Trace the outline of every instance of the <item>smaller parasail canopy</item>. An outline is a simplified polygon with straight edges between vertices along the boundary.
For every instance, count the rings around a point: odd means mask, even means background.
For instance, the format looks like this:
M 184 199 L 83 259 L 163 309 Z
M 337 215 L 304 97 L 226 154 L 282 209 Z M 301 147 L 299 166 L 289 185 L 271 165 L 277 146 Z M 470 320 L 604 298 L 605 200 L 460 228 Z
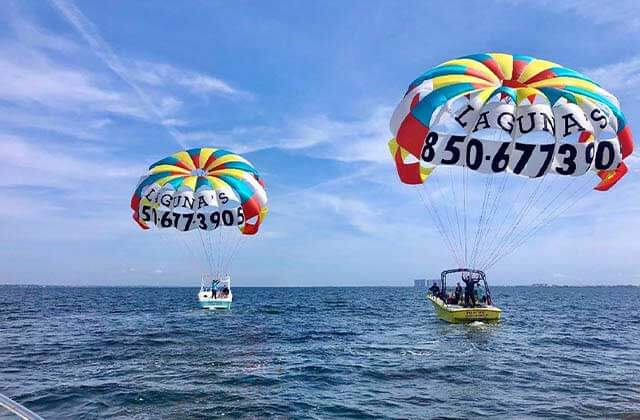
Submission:
M 201 230 L 210 231 L 220 228 L 235 226 L 244 234 L 249 235 L 256 234 L 268 211 L 267 204 L 267 196 L 262 179 L 251 163 L 242 157 L 227 150 L 206 147 L 180 151 L 151 165 L 147 174 L 140 179 L 131 200 L 133 218 L 141 228 L 175 229 L 181 231 Z

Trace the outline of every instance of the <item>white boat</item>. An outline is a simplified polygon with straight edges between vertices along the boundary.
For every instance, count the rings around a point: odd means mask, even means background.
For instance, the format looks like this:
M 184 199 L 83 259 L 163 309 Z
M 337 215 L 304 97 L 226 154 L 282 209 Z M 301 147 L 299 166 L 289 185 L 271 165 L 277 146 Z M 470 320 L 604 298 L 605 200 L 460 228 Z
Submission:
M 201 307 L 209 309 L 230 309 L 233 298 L 231 287 L 231 280 L 229 275 L 223 276 L 218 276 L 214 277 L 209 275 L 204 275 L 201 280 L 201 287 L 198 296 L 198 300 L 201 306 Z

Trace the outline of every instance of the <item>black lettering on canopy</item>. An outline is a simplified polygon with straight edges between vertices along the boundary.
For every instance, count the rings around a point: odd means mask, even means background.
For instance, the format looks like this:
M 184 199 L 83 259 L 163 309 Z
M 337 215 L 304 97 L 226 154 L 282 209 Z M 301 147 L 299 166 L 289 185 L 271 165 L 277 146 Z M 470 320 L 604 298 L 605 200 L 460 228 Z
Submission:
M 497 121 L 498 125 L 504 130 L 511 134 L 513 130 L 515 118 L 515 115 L 509 112 L 503 112 L 498 116 Z M 503 117 L 509 117 L 507 121 L 505 123 L 505 118 Z
M 218 195 L 218 199 L 223 203 L 221 204 L 226 204 L 229 200 L 225 193 L 221 192 Z
M 606 128 L 607 124 L 607 119 L 606 115 L 604 115 L 600 109 L 595 108 L 591 111 L 590 116 L 593 121 L 598 122 L 598 125 L 600 129 L 602 129 Z
M 166 193 L 162 195 L 160 199 L 160 203 L 165 206 L 168 207 L 171 205 L 172 199 L 172 194 L 168 193 Z
M 467 105 L 467 106 L 463 112 L 455 117 L 455 120 L 459 123 L 462 128 L 466 127 L 467 123 L 468 122 L 463 122 L 462 119 L 467 113 L 474 110 L 474 109 L 471 105 Z
M 183 196 L 183 202 L 182 207 L 185 208 L 192 209 L 195 201 L 195 198 L 193 197 Z
M 195 199 L 192 197 L 185 196 L 181 195 L 177 195 L 173 197 L 173 207 L 175 208 L 179 207 L 191 209 L 193 206 Z
M 577 120 L 575 119 L 573 114 L 567 114 L 562 116 L 564 123 L 565 131 L 564 129 L 563 137 L 568 137 L 571 133 L 570 128 L 575 127 L 579 127 L 577 131 L 585 131 L 585 128 L 581 126 Z M 571 123 L 569 123 L 569 120 L 571 120 Z
M 540 113 L 543 117 L 543 126 L 542 130 L 545 131 L 552 133 L 555 137 L 555 121 L 554 117 L 549 115 L 545 113 Z
M 479 130 L 479 125 L 482 124 L 484 125 L 483 129 L 486 128 L 490 128 L 490 123 L 489 125 L 487 114 L 488 116 L 489 111 L 484 111 L 486 112 L 481 113 L 476 125 L 473 130 L 473 132 L 475 132 Z
M 151 188 L 147 193 L 144 198 L 152 202 L 151 195 L 156 192 L 154 188 Z
M 202 195 L 198 197 L 198 210 L 202 208 L 208 206 L 206 199 Z
M 525 134 L 531 132 L 535 127 L 535 121 L 534 119 L 536 112 L 529 112 L 527 115 L 529 116 L 530 122 L 530 126 L 526 130 L 523 126 L 523 117 L 522 115 L 517 118 L 519 127 L 519 130 L 521 134 Z

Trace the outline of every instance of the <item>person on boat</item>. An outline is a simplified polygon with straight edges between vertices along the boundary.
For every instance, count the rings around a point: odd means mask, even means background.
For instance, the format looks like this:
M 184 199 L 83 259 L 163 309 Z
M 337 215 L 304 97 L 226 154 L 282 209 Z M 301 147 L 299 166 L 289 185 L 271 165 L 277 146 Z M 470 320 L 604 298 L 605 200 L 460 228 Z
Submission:
M 458 281 L 454 290 L 455 304 L 459 304 L 462 294 L 462 288 L 459 281 Z
M 433 296 L 438 297 L 440 296 L 440 289 L 436 282 L 434 281 L 432 286 L 429 289 L 429 290 Z
M 469 307 L 469 302 L 471 299 L 472 307 L 476 307 L 475 285 L 480 282 L 480 279 L 475 279 L 470 275 L 465 276 L 467 277 L 463 276 L 463 280 L 466 286 L 465 288 L 464 305 L 465 307 Z
M 225 286 L 222 290 L 220 298 L 227 298 L 229 295 L 229 291 L 228 287 Z

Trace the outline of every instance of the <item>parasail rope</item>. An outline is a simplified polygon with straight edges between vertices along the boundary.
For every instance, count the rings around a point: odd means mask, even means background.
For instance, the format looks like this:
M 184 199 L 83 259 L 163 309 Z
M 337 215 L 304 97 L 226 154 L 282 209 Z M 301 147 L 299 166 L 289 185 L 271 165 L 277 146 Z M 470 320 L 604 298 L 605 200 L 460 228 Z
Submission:
M 587 179 L 581 186 L 547 214 L 546 211 L 561 193 L 558 194 L 554 199 L 549 202 L 543 211 L 539 214 L 537 220 L 542 215 L 547 215 L 542 220 L 532 223 L 532 226 L 521 235 L 518 235 L 517 240 L 513 242 L 504 254 L 498 256 L 487 264 L 487 269 L 490 268 L 503 258 L 512 253 L 540 231 L 559 217 L 587 195 L 593 191 L 591 184 L 591 179 Z M 574 178 L 570 184 L 575 184 L 576 178 Z M 587 186 L 586 192 L 584 187 Z M 566 186 L 563 191 L 568 188 Z
M 516 217 L 511 224 L 507 224 L 508 228 L 504 230 L 502 235 L 498 235 L 498 240 L 493 248 L 489 251 L 488 259 L 493 258 L 494 254 L 502 252 L 502 250 L 515 234 L 520 224 L 534 204 L 544 180 L 544 179 L 535 185 L 537 186 L 531 191 L 530 191 L 525 203 L 516 213 Z
M 464 266 L 467 267 L 467 213 L 466 209 L 467 207 L 467 187 L 466 183 L 467 173 L 466 161 L 464 166 L 463 164 L 463 179 L 464 201 L 464 208 L 463 212 L 464 216 Z
M 456 171 L 453 169 L 458 169 L 450 166 L 449 171 L 449 178 L 452 194 L 453 192 L 453 207 L 455 214 L 455 218 L 457 230 L 457 238 L 460 245 L 460 250 L 462 250 L 462 232 L 457 202 L 456 189 L 454 186 L 454 175 Z M 459 185 L 456 182 L 455 185 Z
M 471 258 L 471 268 L 474 268 L 475 264 L 478 247 L 479 240 L 484 230 L 484 224 L 486 221 L 485 215 L 487 211 L 487 207 L 488 201 L 491 197 L 490 190 L 491 185 L 493 182 L 493 177 L 486 175 L 484 178 L 484 193 L 482 202 L 482 206 L 473 243 Z
M 446 206 L 437 206 L 432 201 L 431 205 L 435 210 L 438 207 L 442 208 L 447 220 L 447 228 L 444 229 L 445 232 L 450 239 L 452 246 L 456 247 L 456 241 L 455 232 L 453 228 L 453 222 L 454 218 L 452 212 L 447 204 Z M 436 190 L 440 193 L 440 197 L 445 196 L 446 187 L 441 186 L 439 179 L 439 175 L 440 171 L 433 177 L 433 181 L 436 185 L 437 183 Z M 425 186 L 423 193 L 431 199 L 431 194 L 427 191 Z M 444 172 L 442 176 L 446 176 Z
M 203 248 L 206 259 L 208 265 L 211 270 L 213 269 L 211 262 L 211 255 L 206 244 L 205 245 L 205 241 L 203 238 L 202 230 L 198 229 L 198 235 Z
M 426 200 L 422 193 L 422 187 L 419 185 L 417 189 L 420 196 L 432 219 L 436 221 L 436 228 L 441 237 L 446 241 L 452 256 L 457 264 L 460 264 L 460 259 L 448 235 L 446 235 L 444 231 L 442 226 L 442 222 L 439 215 L 432 202 L 429 194 L 425 194 L 426 196 Z

